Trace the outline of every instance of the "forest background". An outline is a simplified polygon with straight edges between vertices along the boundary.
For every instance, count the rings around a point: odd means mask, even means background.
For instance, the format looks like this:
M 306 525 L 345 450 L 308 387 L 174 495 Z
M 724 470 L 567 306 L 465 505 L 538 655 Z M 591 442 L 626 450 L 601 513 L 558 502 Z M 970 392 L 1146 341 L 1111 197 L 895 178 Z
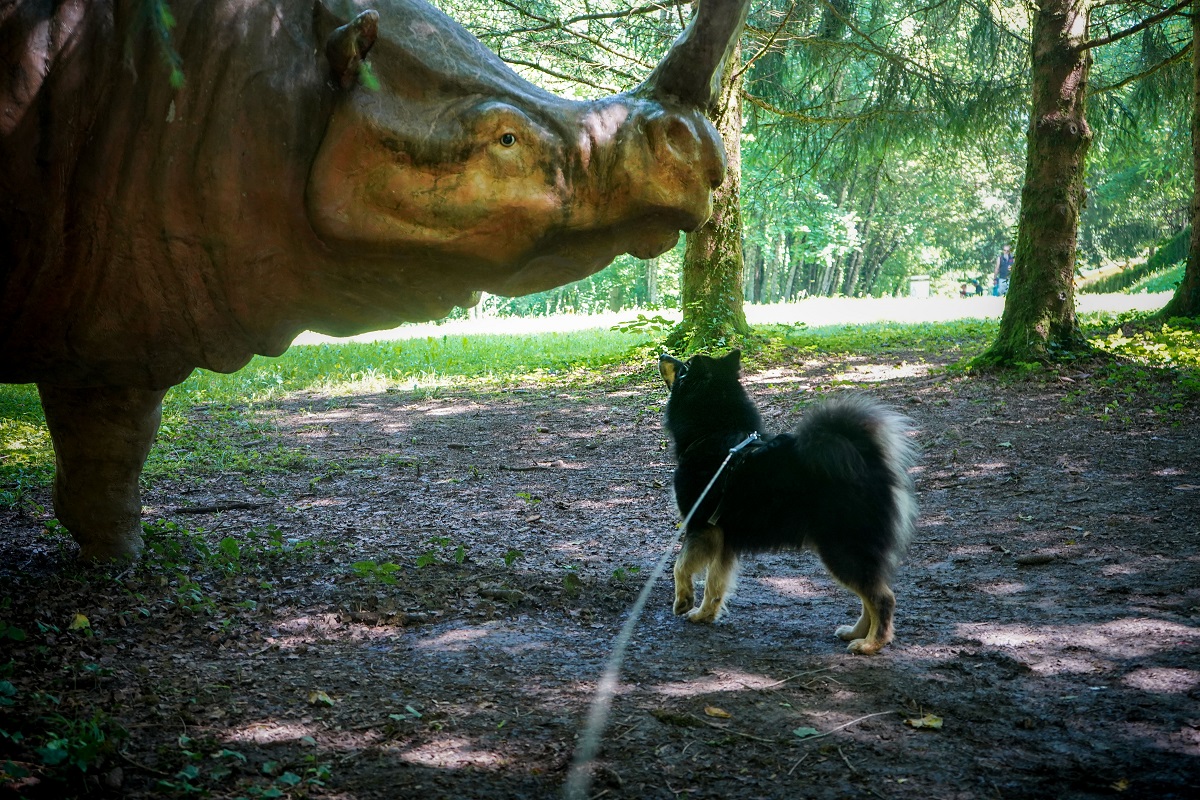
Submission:
M 1016 245 L 1030 115 L 1032 42 L 1036 17 L 1057 14 L 1053 3 L 1015 0 L 767 0 L 754 3 L 731 76 L 740 99 L 740 199 L 743 301 L 753 303 L 781 302 L 812 296 L 888 296 L 908 293 L 910 277 L 929 276 L 934 295 L 991 289 L 993 267 L 1003 245 Z M 1192 83 L 1190 1 L 1058 3 L 1083 14 L 1087 22 L 1086 118 L 1092 138 L 1086 152 L 1086 202 L 1079 215 L 1075 280 L 1077 287 L 1174 289 L 1184 274 L 1193 174 L 1189 121 Z M 459 20 L 526 78 L 565 96 L 591 97 L 632 88 L 685 26 L 693 4 L 682 0 L 640 3 L 626 0 L 439 0 L 435 4 Z M 624 256 L 594 277 L 548 292 L 521 298 L 485 297 L 477 312 L 528 315 L 681 306 L 682 245 L 651 262 Z

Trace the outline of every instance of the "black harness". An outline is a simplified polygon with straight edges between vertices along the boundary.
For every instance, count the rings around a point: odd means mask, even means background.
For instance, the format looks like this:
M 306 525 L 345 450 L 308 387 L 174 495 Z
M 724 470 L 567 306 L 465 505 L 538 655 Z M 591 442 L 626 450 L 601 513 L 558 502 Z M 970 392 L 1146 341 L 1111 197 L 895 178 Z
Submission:
M 764 438 L 756 432 L 752 432 L 740 443 L 729 450 L 729 455 L 713 476 L 712 481 L 723 475 L 719 488 L 712 486 L 720 492 L 720 498 L 715 509 L 708 519 L 708 524 L 715 525 L 718 520 L 725 501 L 725 493 L 730 479 L 750 455 L 768 445 L 770 438 Z M 711 437 L 704 437 L 689 446 L 689 450 Z M 703 501 L 708 490 L 696 501 L 697 507 Z

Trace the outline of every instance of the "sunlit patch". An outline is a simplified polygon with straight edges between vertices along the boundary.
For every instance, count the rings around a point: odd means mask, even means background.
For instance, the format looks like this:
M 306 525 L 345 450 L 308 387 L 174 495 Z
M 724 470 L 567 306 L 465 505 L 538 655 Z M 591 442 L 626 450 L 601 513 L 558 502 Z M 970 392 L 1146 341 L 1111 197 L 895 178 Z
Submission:
M 654 689 L 659 694 L 672 697 L 685 697 L 718 692 L 739 692 L 747 689 L 762 690 L 778 685 L 779 681 L 772 677 L 738 671 L 716 673 L 689 681 L 672 682 L 663 684 Z
M 1128 686 L 1145 691 L 1166 694 L 1185 694 L 1200 685 L 1200 671 L 1178 668 L 1165 668 L 1147 667 L 1135 670 L 1122 678 L 1122 682 Z
M 1139 658 L 1173 648 L 1200 638 L 1200 630 L 1179 623 L 1147 618 L 1125 618 L 1092 625 L 1071 625 L 1044 627 L 966 623 L 956 626 L 956 632 L 964 638 L 975 639 L 988 646 L 1019 649 L 1027 655 L 1041 656 L 1041 661 L 1032 667 L 1041 674 L 1089 673 L 1118 659 Z
M 769 385 L 802 384 L 796 388 L 804 391 L 810 390 L 812 384 L 810 379 L 802 375 L 789 370 L 774 369 L 764 371 L 752 376 L 746 376 L 742 381 L 748 385 Z
M 277 623 L 278 630 L 288 633 L 307 633 L 312 632 L 323 633 L 335 630 L 338 626 L 338 618 L 336 614 L 322 614 L 318 615 L 294 617 Z
M 1171 467 L 1155 471 L 1150 474 L 1161 477 L 1175 477 L 1189 474 L 1188 471 L 1177 468 Z
M 859 365 L 850 370 L 834 376 L 834 380 L 845 381 L 855 383 L 880 383 L 925 376 L 929 374 L 934 365 L 926 363 L 905 363 L 897 363 Z
M 959 635 L 965 638 L 972 638 L 980 640 L 984 645 L 996 647 L 1012 647 L 1016 648 L 1041 644 L 1047 641 L 1050 637 L 1045 634 L 1021 625 L 960 624 L 957 626 Z
M 498 753 L 476 748 L 468 739 L 457 737 L 430 742 L 399 753 L 401 759 L 408 762 L 438 768 L 460 768 L 464 767 L 489 768 L 497 768 L 506 764 L 508 759 Z
M 1139 570 L 1128 564 L 1111 564 L 1103 566 L 1100 570 L 1102 574 L 1108 577 L 1119 575 L 1134 575 L 1139 573 Z
M 472 644 L 489 636 L 490 631 L 478 628 L 457 628 L 436 636 L 429 637 L 421 640 L 416 646 L 422 649 L 452 651 L 462 651 L 466 649 Z
M 1008 596 L 1017 594 L 1027 590 L 1026 584 L 1018 582 L 996 582 L 994 583 L 977 585 L 976 589 L 986 594 L 997 596 Z
M 447 406 L 429 407 L 420 410 L 428 416 L 438 417 L 453 416 L 477 411 L 481 408 L 479 405 L 471 403 L 462 403 Z
M 809 578 L 797 577 L 767 577 L 752 579 L 757 583 L 775 592 L 791 598 L 809 598 L 826 596 L 829 592 L 819 589 Z M 749 578 L 743 574 L 742 582 L 750 582 Z
M 314 725 L 293 722 L 265 721 L 252 723 L 242 727 L 234 729 L 228 734 L 226 740 L 230 742 L 245 743 L 252 743 L 258 745 L 270 745 L 296 741 L 306 736 L 313 737 L 318 730 Z

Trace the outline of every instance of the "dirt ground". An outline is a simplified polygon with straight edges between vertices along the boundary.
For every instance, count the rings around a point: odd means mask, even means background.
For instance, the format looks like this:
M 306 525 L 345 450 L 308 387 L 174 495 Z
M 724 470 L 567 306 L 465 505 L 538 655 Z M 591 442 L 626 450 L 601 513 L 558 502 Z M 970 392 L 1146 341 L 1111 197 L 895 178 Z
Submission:
M 542 798 L 559 796 L 588 704 L 612 642 L 646 576 L 675 536 L 670 457 L 659 422 L 666 391 L 648 369 L 588 383 L 333 397 L 299 396 L 260 412 L 270 431 L 223 431 L 239 448 L 284 448 L 307 455 L 293 470 L 156 479 L 145 491 L 151 558 L 125 569 L 81 571 L 71 564 L 71 546 L 43 529 L 49 513 L 0 511 L 0 617 L 28 635 L 0 643 L 15 693 L 0 711 L 0 731 L 25 730 L 24 743 L 0 736 L 0 763 L 31 772 L 0 797 L 115 797 Z M 964 376 L 938 367 L 956 354 L 890 352 L 847 363 L 784 352 L 770 364 L 749 362 L 747 379 L 771 426 L 784 429 L 817 394 L 858 388 L 912 416 L 924 454 L 915 475 L 922 511 L 914 544 L 897 578 L 897 639 L 877 657 L 850 656 L 832 631 L 855 618 L 856 602 L 806 553 L 749 560 L 727 617 L 709 627 L 672 616 L 670 574 L 657 582 L 628 652 L 592 787 L 593 798 L 1092 798 L 1200 797 L 1200 418 L 1195 404 L 1164 410 L 1156 392 L 1121 393 L 1085 366 L 1027 377 Z M 51 712 L 96 723 L 116 746 L 63 784 L 35 765 Z

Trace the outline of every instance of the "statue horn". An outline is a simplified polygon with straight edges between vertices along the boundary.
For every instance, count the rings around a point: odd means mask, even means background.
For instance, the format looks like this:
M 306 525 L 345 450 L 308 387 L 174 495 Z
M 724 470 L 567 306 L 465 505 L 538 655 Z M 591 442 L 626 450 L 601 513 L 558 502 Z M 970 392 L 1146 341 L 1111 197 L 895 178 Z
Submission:
M 686 105 L 707 109 L 715 105 L 719 97 L 723 69 L 741 34 L 749 9 L 749 0 L 702 0 L 693 19 L 658 65 L 634 93 L 661 99 L 672 98 Z

